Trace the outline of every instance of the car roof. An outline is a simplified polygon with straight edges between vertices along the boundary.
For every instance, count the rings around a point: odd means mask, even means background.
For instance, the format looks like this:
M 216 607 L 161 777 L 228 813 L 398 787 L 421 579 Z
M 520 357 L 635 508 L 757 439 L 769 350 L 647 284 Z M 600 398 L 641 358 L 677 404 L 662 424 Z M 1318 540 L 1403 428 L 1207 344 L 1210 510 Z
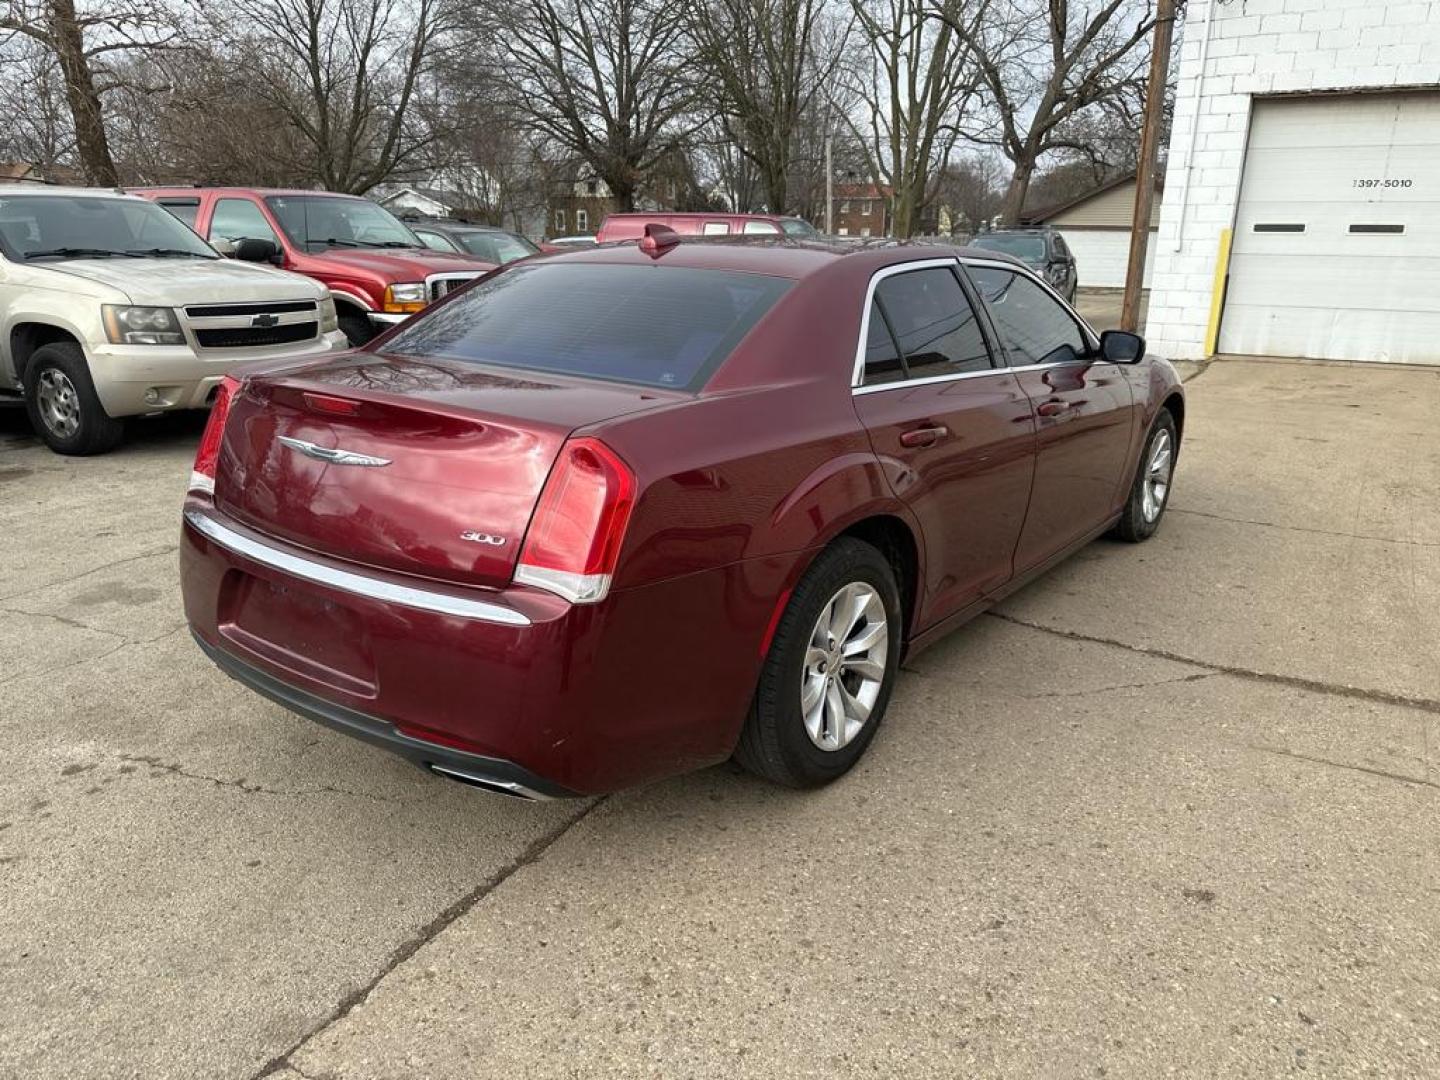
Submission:
M 17 183 L 18 184 L 0 184 L 0 194 L 5 197 L 16 196 L 52 196 L 101 198 L 146 201 L 137 196 L 118 189 Z
M 610 243 L 545 256 L 544 263 L 632 264 L 657 264 L 698 269 L 726 270 L 802 279 L 844 260 L 866 263 L 874 269 L 905 262 L 939 258 L 971 258 L 1009 262 L 1021 267 L 1021 262 L 1003 253 L 921 240 L 902 241 L 879 239 L 857 241 L 813 240 L 759 236 L 704 238 L 684 238 L 662 253 L 653 257 L 641 251 L 636 240 Z
M 197 196 L 208 192 L 253 195 L 263 197 L 278 196 L 297 197 L 301 196 L 341 198 L 362 201 L 369 201 L 360 196 L 343 193 L 310 189 L 306 189 L 203 185 L 199 186 L 149 186 L 139 185 L 126 190 L 134 192 L 146 192 L 154 195 L 173 196 L 193 195 Z
M 696 219 L 741 218 L 767 220 L 804 220 L 795 215 L 777 214 L 765 212 L 738 212 L 725 210 L 712 212 L 678 211 L 620 211 L 607 214 L 607 218 L 643 218 L 647 219 L 664 218 L 692 218 Z

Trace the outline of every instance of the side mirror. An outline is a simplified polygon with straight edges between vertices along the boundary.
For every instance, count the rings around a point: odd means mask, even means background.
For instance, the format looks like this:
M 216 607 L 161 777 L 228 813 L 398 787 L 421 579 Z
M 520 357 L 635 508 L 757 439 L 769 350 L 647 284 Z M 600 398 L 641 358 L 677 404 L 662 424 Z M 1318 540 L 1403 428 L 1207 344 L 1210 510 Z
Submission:
M 279 247 L 271 240 L 258 238 L 243 238 L 235 241 L 233 245 L 233 256 L 241 261 L 252 262 L 274 262 L 279 253 Z
M 1139 362 L 1145 356 L 1146 346 L 1144 338 L 1134 333 L 1116 330 L 1107 330 L 1102 333 L 1100 341 L 1100 356 L 1103 361 L 1118 364 L 1131 364 Z

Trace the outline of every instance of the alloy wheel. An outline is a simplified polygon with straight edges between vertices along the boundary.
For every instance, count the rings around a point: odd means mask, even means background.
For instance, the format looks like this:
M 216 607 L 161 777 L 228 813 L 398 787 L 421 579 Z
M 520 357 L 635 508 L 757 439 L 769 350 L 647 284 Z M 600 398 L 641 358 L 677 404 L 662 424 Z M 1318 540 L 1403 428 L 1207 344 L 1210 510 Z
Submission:
M 801 679 L 800 702 L 803 724 L 812 742 L 822 750 L 835 751 L 847 746 L 861 732 L 878 698 L 885 679 L 889 637 L 885 607 L 877 590 L 865 582 L 852 582 L 842 587 L 823 608 L 809 638 Z
M 46 426 L 55 436 L 64 439 L 72 438 L 80 428 L 81 418 L 81 407 L 79 397 L 75 387 L 67 375 L 57 368 L 49 367 L 40 374 L 37 386 L 37 398 L 40 415 Z
M 1170 483 L 1173 464 L 1170 433 L 1162 428 L 1152 443 L 1142 483 L 1142 512 L 1146 523 L 1154 523 L 1162 512 Z

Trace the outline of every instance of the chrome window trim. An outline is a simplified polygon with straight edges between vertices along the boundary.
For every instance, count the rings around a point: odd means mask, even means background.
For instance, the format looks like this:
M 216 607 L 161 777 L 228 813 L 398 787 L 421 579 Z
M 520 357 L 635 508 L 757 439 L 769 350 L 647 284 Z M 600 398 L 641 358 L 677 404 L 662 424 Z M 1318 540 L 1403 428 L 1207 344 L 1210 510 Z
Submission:
M 285 552 L 241 534 L 194 508 L 184 510 L 184 519 L 202 535 L 223 548 L 250 560 L 308 581 L 355 595 L 410 608 L 479 621 L 515 626 L 531 626 L 531 620 L 519 611 L 491 602 L 457 597 L 426 589 L 396 584 L 365 575 L 335 568 Z
M 951 256 L 898 263 L 883 267 L 873 273 L 869 282 L 862 309 L 862 320 L 852 373 L 852 390 L 864 389 L 863 380 L 866 347 L 871 310 L 876 289 L 879 283 L 886 278 L 907 272 L 938 267 L 958 268 L 960 259 Z M 903 380 L 913 386 L 927 380 Z M 931 381 L 955 376 L 931 376 Z M 892 384 L 875 384 L 883 387 Z
M 886 391 L 949 382 L 1043 370 L 1073 365 L 1081 361 L 1067 360 L 1049 363 L 1010 367 L 998 367 L 983 371 L 965 372 L 948 375 L 901 380 L 895 382 L 856 387 L 852 389 L 852 396 L 857 396 Z

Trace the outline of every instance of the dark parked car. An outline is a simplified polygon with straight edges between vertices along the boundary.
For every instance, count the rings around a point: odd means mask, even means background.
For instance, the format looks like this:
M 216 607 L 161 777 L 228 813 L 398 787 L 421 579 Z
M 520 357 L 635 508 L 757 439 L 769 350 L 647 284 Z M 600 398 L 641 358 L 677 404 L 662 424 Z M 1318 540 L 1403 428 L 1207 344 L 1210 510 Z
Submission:
M 1059 232 L 1051 229 L 1004 229 L 982 234 L 970 241 L 973 248 L 1004 253 L 1018 259 L 1045 279 L 1047 283 L 1073 304 L 1078 282 L 1076 260 Z
M 473 225 L 445 220 L 406 220 L 412 230 L 430 249 L 473 256 L 498 265 L 502 265 L 532 255 L 540 253 L 541 249 L 523 236 L 494 227 Z
M 795 244 L 784 240 L 690 243 L 655 227 L 640 241 L 502 267 L 356 352 L 227 381 L 200 446 L 183 514 L 182 571 L 186 619 L 203 649 L 233 677 L 301 714 L 382 745 L 439 774 L 487 789 L 530 798 L 601 792 L 734 758 L 758 774 L 794 787 L 826 783 L 851 768 L 877 732 L 902 661 L 1105 532 L 1136 542 L 1155 532 L 1166 506 L 1186 409 L 1176 372 L 1129 333 L 1097 334 L 1018 262 L 988 252 L 938 247 Z

